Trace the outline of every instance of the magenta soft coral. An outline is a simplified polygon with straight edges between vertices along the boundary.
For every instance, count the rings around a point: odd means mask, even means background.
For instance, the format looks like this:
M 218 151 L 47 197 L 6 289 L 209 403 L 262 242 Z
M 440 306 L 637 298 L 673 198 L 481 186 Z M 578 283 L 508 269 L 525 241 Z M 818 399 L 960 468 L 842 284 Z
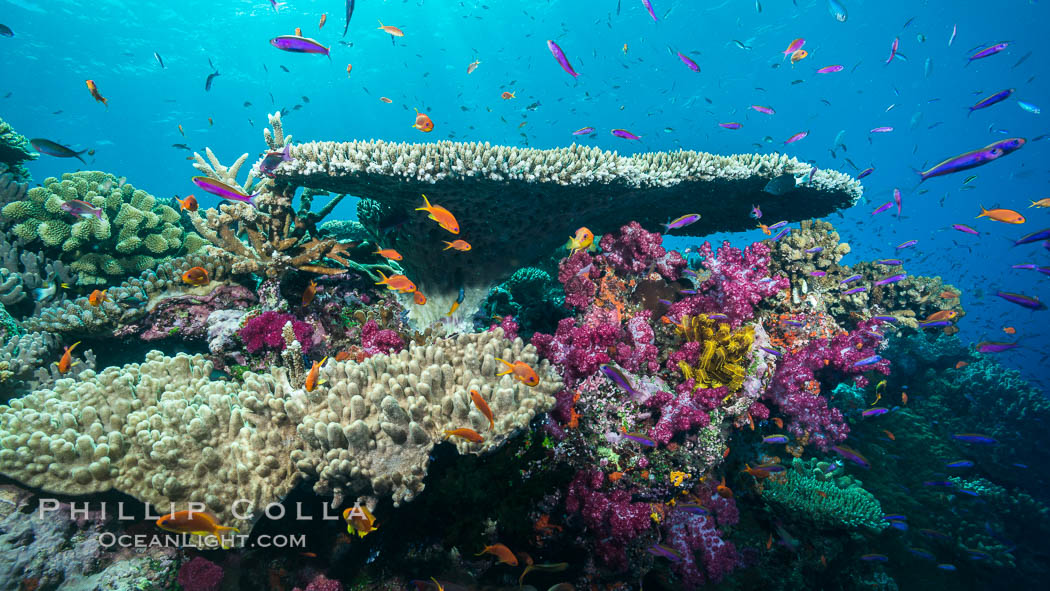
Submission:
M 380 330 L 374 319 L 369 319 L 361 328 L 361 334 L 362 348 L 367 354 L 372 355 L 382 353 L 387 354 L 400 352 L 404 347 L 404 344 L 399 334 L 395 331 L 391 329 L 386 329 Z
M 302 345 L 303 351 L 307 352 L 312 343 L 313 327 L 307 323 L 296 320 L 293 315 L 274 311 L 267 311 L 248 319 L 238 333 L 248 352 L 255 353 L 265 348 L 283 350 L 286 346 L 282 331 L 286 323 L 290 321 L 297 341 Z
M 667 444 L 676 433 L 690 431 L 696 428 L 706 427 L 710 422 L 710 417 L 703 409 L 703 404 L 700 398 L 695 398 L 692 393 L 688 393 L 675 395 L 665 391 L 661 391 L 649 397 L 645 403 L 648 407 L 658 409 L 659 417 L 656 424 L 645 433 L 656 442 Z
M 560 261 L 558 278 L 563 287 L 565 294 L 565 306 L 585 309 L 593 302 L 597 289 L 596 282 L 601 274 L 594 262 L 593 257 L 585 251 L 579 251 Z
M 181 565 L 177 575 L 177 581 L 182 587 L 184 591 L 219 591 L 223 580 L 224 572 L 222 567 L 202 557 L 198 556 Z
M 889 361 L 884 359 L 873 364 L 857 367 L 856 363 L 876 355 L 881 336 L 872 329 L 873 321 L 864 321 L 851 333 L 838 334 L 830 339 L 815 339 L 797 352 L 787 354 L 779 360 L 771 385 L 765 393 L 765 397 L 775 403 L 784 415 L 792 419 L 787 430 L 798 438 L 809 433 L 809 442 L 823 450 L 846 439 L 849 429 L 840 411 L 827 405 L 827 400 L 821 395 L 805 390 L 805 385 L 816 379 L 816 372 L 826 368 L 848 375 L 853 375 L 858 386 L 864 387 L 868 382 L 863 372 L 875 371 L 889 375 Z
M 725 313 L 734 327 L 754 318 L 754 307 L 763 300 L 789 287 L 789 280 L 783 277 L 774 279 L 769 277 L 768 269 L 770 248 L 763 242 L 755 242 L 742 251 L 733 247 L 726 240 L 714 255 L 710 242 L 704 242 L 697 251 L 703 258 L 703 265 L 711 274 L 695 289 L 698 293 L 672 305 L 666 316 L 678 323 L 683 316 L 707 313 Z
M 633 221 L 621 228 L 619 235 L 608 233 L 603 236 L 599 244 L 602 250 L 601 256 L 621 273 L 639 274 L 647 270 L 650 266 L 668 280 L 677 280 L 687 263 L 677 251 L 668 251 L 662 247 L 662 235 L 658 233 L 648 232 L 638 222 Z
M 592 533 L 592 538 L 596 540 L 595 552 L 606 565 L 621 570 L 627 567 L 626 547 L 637 537 L 650 527 L 652 510 L 647 502 L 631 502 L 631 494 L 626 490 L 618 489 L 607 492 L 600 491 L 605 475 L 600 471 L 581 470 L 570 484 L 566 500 L 566 508 L 571 513 L 580 513 L 586 526 Z
M 739 555 L 734 544 L 724 539 L 724 534 L 716 528 L 716 519 L 719 526 L 735 525 L 739 520 L 739 513 L 733 499 L 722 497 L 716 493 L 713 482 L 703 484 L 697 494 L 705 508 L 709 511 L 709 515 L 698 515 L 682 511 L 672 511 L 662 524 L 663 544 L 674 549 L 682 556 L 682 560 L 672 564 L 672 568 L 682 579 L 684 589 L 697 589 L 703 586 L 706 578 L 712 582 L 718 583 L 739 564 Z
M 513 316 L 503 316 L 500 320 L 499 324 L 495 324 L 490 327 L 489 331 L 494 331 L 497 327 L 503 329 L 504 335 L 505 338 L 512 341 L 518 337 L 519 324 L 516 321 Z
M 624 328 L 610 322 L 600 323 L 596 325 L 584 324 L 576 327 L 574 318 L 561 319 L 554 335 L 535 333 L 531 342 L 540 354 L 561 367 L 566 386 L 572 387 L 581 380 L 598 371 L 599 366 L 614 360 L 630 372 L 648 371 L 653 372 L 659 369 L 658 356 L 659 350 L 653 343 L 655 335 L 648 323 L 650 316 L 649 311 L 641 311 L 629 320 Z

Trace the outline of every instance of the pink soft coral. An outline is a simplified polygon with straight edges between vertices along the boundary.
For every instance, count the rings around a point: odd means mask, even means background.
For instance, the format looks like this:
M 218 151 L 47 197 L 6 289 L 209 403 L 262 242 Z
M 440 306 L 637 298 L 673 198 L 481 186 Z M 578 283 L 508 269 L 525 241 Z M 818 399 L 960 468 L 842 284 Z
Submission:
M 198 556 L 181 565 L 177 575 L 177 581 L 185 591 L 219 591 L 224 577 L 224 572 L 222 567 L 202 557 Z
M 374 319 L 369 319 L 361 328 L 361 334 L 362 348 L 369 356 L 382 353 L 389 354 L 396 353 L 400 351 L 404 348 L 404 344 L 399 334 L 395 331 L 391 329 L 386 329 L 380 330 Z
M 291 321 L 296 340 L 302 345 L 304 353 L 308 351 L 312 343 L 313 327 L 307 323 L 296 320 L 293 315 L 274 311 L 267 311 L 248 319 L 238 333 L 248 352 L 255 353 L 265 348 L 283 350 L 286 346 L 282 331 L 285 324 Z
M 601 256 L 621 273 L 641 274 L 651 268 L 668 280 L 677 280 L 687 263 L 677 251 L 668 251 L 662 247 L 662 234 L 645 231 L 639 223 L 633 221 L 621 228 L 620 234 L 608 233 L 603 236 L 599 244 L 602 250 Z
M 570 485 L 566 499 L 566 509 L 572 513 L 580 512 L 586 526 L 593 532 L 597 542 L 594 548 L 597 555 L 608 566 L 621 570 L 627 568 L 626 546 L 650 527 L 652 510 L 647 502 L 631 502 L 631 493 L 622 489 L 616 489 L 609 492 L 600 491 L 605 475 L 600 471 L 579 471 Z

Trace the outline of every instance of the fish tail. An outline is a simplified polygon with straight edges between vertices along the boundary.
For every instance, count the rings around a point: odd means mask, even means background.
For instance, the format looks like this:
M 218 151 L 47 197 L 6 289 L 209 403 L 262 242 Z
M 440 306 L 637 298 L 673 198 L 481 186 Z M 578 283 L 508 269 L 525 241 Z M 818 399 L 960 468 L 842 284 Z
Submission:
M 377 22 L 378 20 L 380 27 L 379 25 L 378 29 L 383 29 L 383 25 L 381 21 L 382 20 L 377 19 Z
M 376 271 L 382 279 L 382 281 L 376 283 L 376 285 L 378 285 L 388 283 L 389 280 L 387 276 L 384 275 L 382 271 L 377 269 Z
M 506 365 L 510 369 L 501 373 L 496 373 L 497 377 L 509 374 L 513 372 L 514 366 L 513 364 L 503 359 L 499 358 L 495 358 L 495 360 L 501 362 Z
M 980 205 L 979 206 L 981 210 L 981 214 L 977 216 L 976 217 L 975 219 L 986 216 L 988 212 L 983 206 L 983 205 L 984 204 Z
M 445 249 L 442 250 L 447 250 L 452 248 L 452 243 L 448 241 L 441 241 L 447 245 Z
M 414 210 L 419 211 L 430 211 L 431 207 L 430 203 L 425 194 L 421 194 L 423 198 L 425 203 L 423 207 L 417 208 Z M 411 126 L 415 128 L 415 125 Z

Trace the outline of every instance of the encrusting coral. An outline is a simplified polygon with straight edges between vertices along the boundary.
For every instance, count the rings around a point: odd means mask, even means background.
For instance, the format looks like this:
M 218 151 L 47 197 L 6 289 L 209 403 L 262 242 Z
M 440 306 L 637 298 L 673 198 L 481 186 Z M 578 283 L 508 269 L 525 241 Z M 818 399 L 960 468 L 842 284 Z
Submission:
M 30 175 L 22 162 L 36 159 L 38 156 L 27 139 L 16 131 L 6 122 L 0 119 L 0 173 L 10 171 L 17 181 L 24 182 L 30 180 Z
M 343 143 L 319 142 L 291 145 L 291 161 L 274 170 L 276 184 L 310 187 L 357 195 L 384 207 L 390 215 L 358 216 L 362 223 L 384 248 L 396 248 L 404 257 L 404 266 L 429 298 L 444 291 L 454 295 L 463 284 L 486 290 L 520 266 L 531 264 L 555 250 L 583 223 L 596 233 L 610 232 L 634 218 L 647 228 L 694 210 L 702 219 L 679 232 L 695 235 L 753 227 L 746 211 L 756 202 L 774 219 L 796 220 L 821 216 L 852 204 L 860 197 L 861 185 L 843 173 L 820 169 L 810 184 L 802 185 L 788 197 L 775 197 L 761 190 L 768 180 L 786 172 L 809 171 L 810 166 L 783 155 L 748 155 L 722 156 L 688 151 L 647 153 L 627 156 L 577 145 L 562 149 L 544 150 L 445 141 L 423 144 L 356 141 Z M 399 232 L 388 232 L 395 212 L 411 212 L 422 205 L 422 194 L 454 213 L 460 224 L 462 237 L 474 247 L 449 258 L 440 241 L 455 239 L 421 214 L 398 215 Z M 515 245 L 513 256 L 492 256 L 509 244 Z M 566 211 L 586 212 L 584 217 L 565 215 Z
M 81 285 L 103 284 L 153 268 L 161 261 L 172 256 L 194 251 L 205 243 L 198 235 L 186 233 L 179 223 L 179 213 L 147 193 L 121 181 L 112 175 L 96 171 L 65 173 L 60 180 L 53 177 L 46 179 L 43 186 L 29 189 L 24 200 L 10 202 L 1 210 L 4 217 L 16 223 L 11 232 L 27 242 L 40 241 L 49 253 L 68 263 Z M 62 209 L 63 205 L 76 199 L 100 210 L 99 216 L 74 216 Z
M 0 473 L 53 494 L 86 494 L 116 489 L 165 510 L 173 503 L 182 509 L 191 501 L 204 502 L 225 523 L 247 532 L 268 503 L 279 501 L 304 476 L 314 479 L 317 493 L 336 495 L 335 505 L 356 494 L 390 494 L 396 504 L 407 501 L 422 490 L 431 448 L 450 430 L 470 427 L 485 437 L 482 443 L 454 440 L 460 453 L 480 453 L 496 448 L 554 403 L 552 395 L 561 385 L 547 363 L 538 363 L 535 350 L 519 341 L 507 341 L 500 330 L 438 340 L 426 346 L 412 346 L 394 355 L 377 354 L 361 363 L 332 361 L 321 369 L 322 384 L 309 392 L 282 367 L 263 374 L 245 373 L 243 382 L 211 380 L 212 364 L 199 355 L 167 357 L 155 350 L 143 362 L 84 374 L 79 380 L 64 380 L 0 406 Z M 506 375 L 497 378 L 497 357 L 524 361 L 537 369 L 542 381 L 530 388 Z M 494 429 L 471 402 L 469 390 L 476 390 L 486 399 L 495 417 Z M 248 499 L 254 506 L 233 507 L 236 499 Z M 253 516 L 237 520 L 234 508 Z

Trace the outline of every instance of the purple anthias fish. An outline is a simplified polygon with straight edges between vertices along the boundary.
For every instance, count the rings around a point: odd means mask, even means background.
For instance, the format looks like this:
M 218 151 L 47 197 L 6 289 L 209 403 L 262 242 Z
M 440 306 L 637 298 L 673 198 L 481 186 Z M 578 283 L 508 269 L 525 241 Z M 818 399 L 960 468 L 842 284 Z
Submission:
M 641 444 L 645 446 L 651 447 L 655 447 L 656 443 L 651 439 L 641 434 L 637 433 L 624 433 L 622 436 L 630 440 Z
M 759 349 L 776 357 L 782 357 L 783 353 L 778 350 L 762 346 L 760 346 Z
M 876 407 L 874 408 L 867 409 L 861 412 L 862 417 L 870 417 L 877 416 L 888 413 L 890 409 L 883 407 Z
M 966 468 L 974 466 L 974 462 L 969 460 L 958 460 L 956 461 L 945 463 L 945 467 L 950 468 Z
M 687 214 L 679 217 L 663 225 L 665 226 L 665 232 L 674 229 L 679 229 L 691 225 L 700 219 L 702 215 L 693 213 L 695 214 Z
M 743 126 L 737 122 L 727 122 L 725 123 L 719 123 L 718 125 L 723 128 L 733 130 L 739 129 Z
M 269 177 L 275 177 L 274 172 L 281 163 L 293 160 L 289 154 L 290 145 L 284 147 L 283 151 L 274 151 L 268 152 L 262 161 L 259 165 L 259 169 L 262 174 Z
M 830 448 L 844 458 L 865 468 L 869 468 L 870 464 L 865 457 L 858 452 L 846 446 L 833 446 Z
M 959 231 L 979 236 L 980 232 L 966 225 L 962 224 L 953 224 L 952 228 Z
M 833 65 L 829 66 L 823 67 L 815 71 L 820 74 L 829 73 L 833 73 L 841 71 L 844 69 L 842 65 Z
M 622 138 L 632 140 L 638 140 L 642 138 L 626 130 L 622 129 L 613 129 L 611 131 L 612 135 Z
M 874 282 L 874 285 L 878 286 L 885 285 L 897 282 L 903 280 L 907 275 L 902 273 L 887 277 Z
M 763 443 L 768 444 L 781 444 L 789 442 L 788 436 L 780 434 L 770 435 L 763 438 Z
M 678 552 L 671 548 L 660 544 L 654 544 L 646 550 L 651 554 L 658 557 L 662 557 L 674 562 L 679 562 L 682 560 L 682 556 Z
M 917 173 L 921 176 L 920 183 L 931 178 L 974 168 L 990 162 L 1023 146 L 1027 141 L 1023 138 L 1012 138 L 996 142 L 980 149 L 971 151 L 948 159 L 925 171 Z
M 344 38 L 348 30 L 349 25 L 355 6 L 355 0 L 345 0 L 345 20 L 344 31 L 342 35 Z
M 984 58 L 999 53 L 1008 47 L 1010 43 L 1004 42 L 991 46 L 979 51 L 971 56 L 969 57 L 968 63 L 978 59 Z
M 893 207 L 893 202 L 891 201 L 885 203 L 872 212 L 871 215 L 876 215 L 886 211 Z
M 950 481 L 924 481 L 924 486 L 937 487 L 954 488 L 955 484 Z
M 728 316 L 724 314 L 717 313 L 713 313 L 707 315 L 709 319 L 716 320 L 728 320 Z
M 759 206 L 753 204 L 750 216 L 755 219 L 761 219 L 763 214 Z
M 920 328 L 928 328 L 949 326 L 952 324 L 950 321 L 943 320 L 939 321 L 921 322 L 917 323 Z
M 873 365 L 879 362 L 883 359 L 880 355 L 873 355 L 871 356 L 856 362 L 851 367 L 864 367 L 869 365 Z
M 815 247 L 808 249 L 804 251 L 811 254 L 815 253 L 819 253 L 823 251 L 823 248 L 818 246 L 819 247 Z
M 864 178 L 868 176 L 874 172 L 874 167 L 870 167 L 860 172 L 856 178 L 859 180 Z
M 973 433 L 959 433 L 951 435 L 951 438 L 956 440 L 969 443 L 990 444 L 997 443 L 997 440 L 991 437 L 985 435 Z
M 820 270 L 816 270 L 809 272 L 809 275 L 815 277 L 823 277 L 827 275 L 828 274 L 824 271 Z
M 650 0 L 642 0 L 643 4 L 654 21 L 654 22 L 658 21 L 658 20 L 654 12 L 654 9 L 652 5 Z
M 895 203 L 897 207 L 898 211 L 898 219 L 900 219 L 902 211 L 902 199 L 900 190 L 898 188 L 894 188 L 893 194 Z
M 782 319 L 781 324 L 786 325 L 797 327 L 801 327 L 805 325 L 804 324 L 800 322 L 792 320 L 783 320 Z
M 993 95 L 979 101 L 969 108 L 968 116 L 972 114 L 974 111 L 986 108 L 1003 101 L 1010 97 L 1016 89 L 1011 88 L 999 92 Z
M 1011 302 L 1030 309 L 1033 310 L 1042 310 L 1046 309 L 1046 305 L 1041 302 L 1036 298 L 1020 294 L 998 291 L 996 295 Z
M 619 369 L 608 364 L 604 364 L 599 367 L 603 374 L 623 389 L 630 394 L 634 395 L 635 391 L 629 380 Z
M 860 287 L 856 287 L 848 290 L 844 292 L 843 291 L 844 295 L 851 295 L 859 293 L 866 292 L 869 288 L 862 286 Z
M 681 61 L 690 69 L 695 72 L 700 72 L 700 68 L 698 64 L 694 61 L 680 52 L 676 52 Z
M 877 264 L 887 266 L 898 266 L 902 265 L 902 260 L 898 259 L 883 259 L 876 261 Z
M 769 226 L 768 229 L 772 231 L 780 228 L 788 224 L 788 222 L 786 221 L 781 221 Z
M 873 319 L 883 322 L 896 323 L 900 320 L 894 316 L 874 316 Z
M 676 503 L 675 509 L 683 511 L 691 514 L 700 515 L 706 515 L 709 513 L 705 507 L 696 503 Z
M 573 132 L 572 135 L 586 135 L 594 132 L 596 128 L 592 127 L 585 127 L 580 129 Z
M 559 46 L 552 40 L 548 40 L 547 43 L 549 50 L 564 70 L 572 76 L 577 77 L 578 75 L 569 62 L 565 54 Z
M 773 241 L 777 241 L 782 238 L 790 232 L 790 228 L 784 228 L 784 229 L 780 231 L 777 235 L 773 237 Z
M 916 245 L 918 242 L 918 240 L 912 240 L 906 241 L 902 243 L 895 248 L 898 250 L 905 249 Z
M 312 39 L 295 35 L 283 35 L 270 40 L 271 45 L 283 51 L 298 53 L 324 54 L 330 58 L 329 49 Z
M 191 180 L 202 189 L 207 192 L 229 200 L 245 202 L 255 207 L 253 200 L 259 193 L 250 195 L 246 195 L 240 190 L 220 181 L 202 176 L 192 177 Z
M 984 342 L 978 343 L 976 347 L 978 352 L 985 353 L 995 353 L 1004 352 L 1019 347 L 1020 345 L 1016 343 L 996 342 L 986 341 Z
M 892 132 L 895 128 L 888 126 L 880 126 L 870 130 L 870 133 L 885 133 Z
M 841 281 L 840 284 L 846 285 L 845 284 L 851 283 L 860 279 L 864 277 L 860 274 L 855 274 Z
M 1026 235 L 1014 242 L 1014 246 L 1016 246 L 1030 243 L 1045 240 L 1050 240 L 1050 228 L 1046 228 Z
M 81 200 L 71 200 L 63 202 L 60 206 L 60 209 L 76 217 L 83 219 L 87 219 L 96 218 L 101 221 L 103 210 L 101 207 L 95 208 L 91 204 Z

